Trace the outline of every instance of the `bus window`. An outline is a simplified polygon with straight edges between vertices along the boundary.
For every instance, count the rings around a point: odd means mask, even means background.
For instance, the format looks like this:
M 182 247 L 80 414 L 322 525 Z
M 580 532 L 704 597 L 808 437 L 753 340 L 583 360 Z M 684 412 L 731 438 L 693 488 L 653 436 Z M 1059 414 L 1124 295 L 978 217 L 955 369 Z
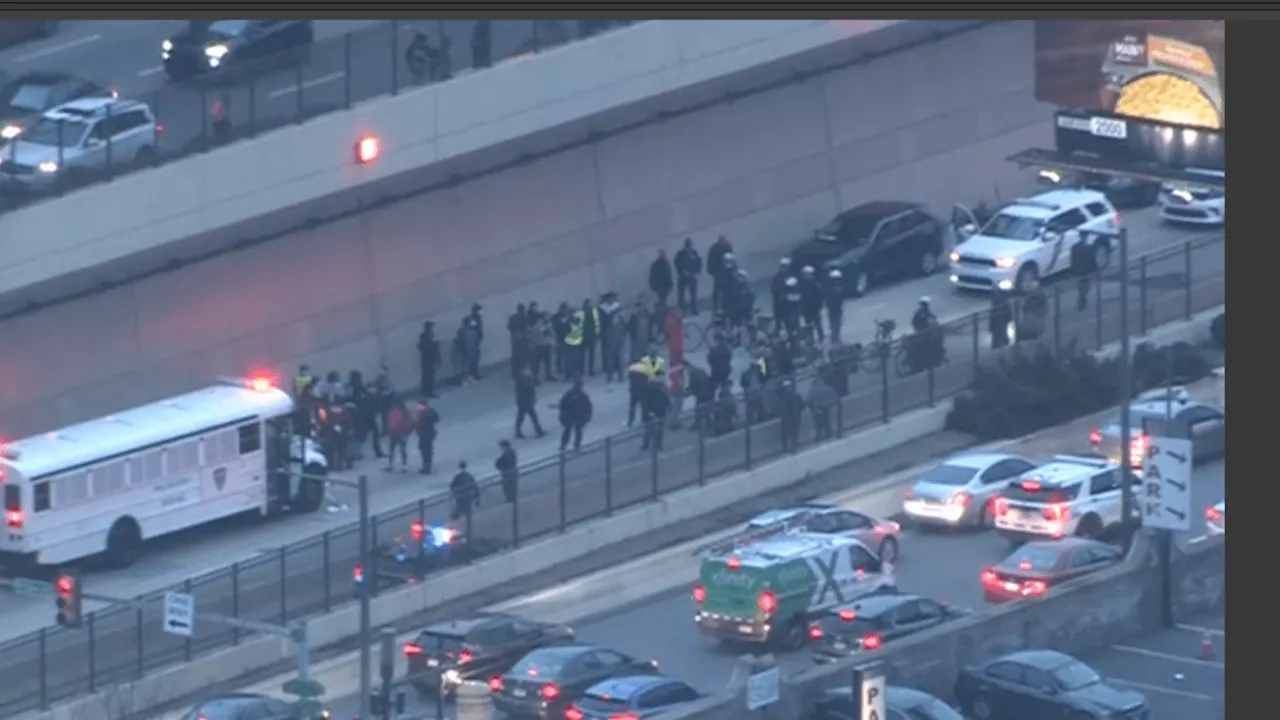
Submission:
M 239 426 L 238 430 L 239 444 L 239 451 L 241 455 L 252 453 L 261 450 L 261 433 L 258 421 L 248 424 Z
M 164 454 L 164 450 L 156 450 L 145 456 L 146 478 L 147 481 L 154 481 L 164 476 L 163 460 Z
M 43 481 L 33 484 L 34 506 L 34 512 L 38 513 L 50 509 L 50 485 L 48 481 Z

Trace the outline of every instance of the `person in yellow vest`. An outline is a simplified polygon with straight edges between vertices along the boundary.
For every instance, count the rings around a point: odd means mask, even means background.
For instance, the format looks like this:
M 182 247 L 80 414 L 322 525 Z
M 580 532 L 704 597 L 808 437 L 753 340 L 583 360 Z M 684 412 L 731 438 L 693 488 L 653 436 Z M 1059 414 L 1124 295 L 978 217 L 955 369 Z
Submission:
M 652 377 L 649 367 L 642 358 L 631 364 L 628 368 L 628 381 L 629 397 L 628 420 L 627 427 L 632 427 L 636 418 L 637 411 L 642 411 L 644 400 L 649 388 L 649 383 Z
M 655 352 L 651 351 L 640 359 L 640 364 L 643 365 L 645 374 L 651 379 L 665 371 L 665 360 Z
M 299 365 L 298 371 L 293 380 L 293 391 L 295 399 L 300 398 L 305 394 L 312 383 L 314 379 L 307 364 Z
M 586 347 L 585 338 L 585 319 L 583 311 L 576 311 L 572 317 L 564 341 L 568 355 L 566 361 L 567 379 L 572 380 L 581 378 L 583 373 Z

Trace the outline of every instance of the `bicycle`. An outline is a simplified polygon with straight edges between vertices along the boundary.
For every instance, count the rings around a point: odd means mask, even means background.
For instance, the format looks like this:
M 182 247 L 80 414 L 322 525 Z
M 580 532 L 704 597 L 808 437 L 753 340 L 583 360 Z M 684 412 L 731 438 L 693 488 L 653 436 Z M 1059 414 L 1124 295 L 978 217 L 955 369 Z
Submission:
M 882 371 L 885 360 L 891 357 L 897 377 L 906 377 L 912 374 L 913 369 L 907 342 L 895 342 L 896 321 L 891 320 L 877 320 L 875 338 L 871 343 L 860 347 L 859 367 L 869 373 L 877 373 Z

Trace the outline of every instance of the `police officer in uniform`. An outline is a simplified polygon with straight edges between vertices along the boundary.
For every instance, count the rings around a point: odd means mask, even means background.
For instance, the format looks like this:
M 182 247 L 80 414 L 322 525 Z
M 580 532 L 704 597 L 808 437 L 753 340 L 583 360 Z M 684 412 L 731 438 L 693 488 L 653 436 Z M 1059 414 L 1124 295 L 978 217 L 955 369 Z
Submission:
M 821 318 L 823 302 L 823 291 L 812 266 L 805 266 L 802 270 L 800 281 L 801 305 L 801 314 L 805 326 L 811 328 L 814 335 L 819 341 L 824 340 L 824 332 L 822 327 Z
M 585 360 L 585 346 L 584 313 L 576 310 L 571 317 L 563 342 L 565 347 L 565 378 L 572 380 L 581 378 L 583 373 Z
M 583 368 L 587 374 L 592 376 L 596 374 L 595 350 L 598 344 L 600 333 L 600 320 L 599 311 L 588 298 L 584 300 L 582 305 L 583 329 Z
M 627 427 L 629 428 L 633 426 L 637 410 L 640 410 L 643 418 L 643 408 L 645 396 L 650 378 L 647 367 L 642 358 L 629 366 L 628 371 L 628 382 L 629 402 Z
M 301 364 L 293 380 L 293 391 L 296 399 L 302 398 L 308 391 L 314 380 L 313 376 L 308 365 Z
M 683 247 L 676 254 L 674 260 L 674 266 L 676 273 L 677 304 L 689 317 L 698 315 L 697 302 L 697 283 L 698 277 L 703 267 L 703 261 L 695 247 L 691 238 L 686 238 Z
M 771 281 L 771 297 L 775 331 L 783 327 L 784 307 L 786 303 L 787 281 L 795 278 L 792 268 L 792 261 L 790 257 L 782 257 L 779 263 L 779 268 L 775 273 Z
M 833 344 L 840 344 L 841 340 L 840 336 L 843 318 L 843 306 L 845 291 L 842 271 L 838 268 L 831 268 L 827 275 L 823 288 L 824 294 L 824 301 L 826 308 L 831 339 Z
M 783 292 L 775 312 L 778 320 L 789 336 L 795 336 L 798 332 L 800 324 L 801 310 L 803 298 L 799 279 L 793 276 L 785 278 Z

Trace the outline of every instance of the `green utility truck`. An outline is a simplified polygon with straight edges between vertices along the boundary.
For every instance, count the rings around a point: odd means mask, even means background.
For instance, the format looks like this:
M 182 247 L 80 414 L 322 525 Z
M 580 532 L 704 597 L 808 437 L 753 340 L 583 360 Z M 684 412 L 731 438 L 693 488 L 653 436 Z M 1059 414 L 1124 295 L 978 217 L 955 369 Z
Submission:
M 810 622 L 825 610 L 872 593 L 897 592 L 891 568 L 883 566 L 876 554 L 859 540 L 843 536 L 803 532 L 790 532 L 707 554 L 702 559 L 699 582 L 694 587 L 695 620 L 702 634 L 722 640 L 775 645 L 794 650 L 805 646 Z

